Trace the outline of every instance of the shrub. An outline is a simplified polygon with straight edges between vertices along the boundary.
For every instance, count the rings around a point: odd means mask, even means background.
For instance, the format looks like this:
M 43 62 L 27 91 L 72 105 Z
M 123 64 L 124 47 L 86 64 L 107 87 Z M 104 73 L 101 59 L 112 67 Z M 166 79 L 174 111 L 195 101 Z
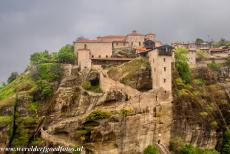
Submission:
M 220 68 L 220 64 L 219 64 L 215 62 L 212 62 L 207 65 L 207 66 L 214 71 L 218 71 Z
M 211 149 L 204 149 L 193 147 L 192 145 L 188 144 L 189 145 L 184 145 L 182 149 L 180 150 L 179 154 L 219 154 L 219 152 L 215 151 L 217 150 Z
M 144 153 L 145 154 L 160 154 L 156 147 L 152 145 L 149 145 L 149 146 L 145 148 Z
M 110 117 L 110 113 L 99 110 L 96 110 L 92 112 L 86 117 L 86 121 L 93 121 L 103 119 L 109 118 Z
M 179 153 L 180 149 L 183 147 L 184 143 L 184 141 L 179 137 L 174 137 L 176 138 L 172 138 L 170 141 L 169 147 L 170 151 L 172 151 L 176 153 Z
M 74 49 L 73 45 L 66 45 L 60 49 L 58 53 L 58 62 L 63 63 L 68 63 L 73 64 L 74 62 L 75 57 L 74 54 Z
M 12 117 L 10 116 L 0 116 L 0 126 L 5 125 L 7 125 L 11 123 L 12 119 Z
M 230 154 L 230 129 L 227 129 L 225 132 L 224 140 L 222 152 L 224 154 Z
M 212 121 L 211 120 L 210 125 L 212 128 L 217 128 L 218 124 L 216 121 Z
M 56 81 L 60 79 L 61 76 L 63 71 L 60 65 L 58 64 L 51 63 L 48 63 L 44 64 L 39 64 L 37 67 L 38 74 L 40 78 L 40 79 L 49 81 L 53 82 L 51 81 Z
M 191 82 L 194 84 L 198 86 L 202 86 L 204 83 L 205 82 L 201 79 L 195 79 Z
M 18 76 L 18 73 L 16 72 L 12 72 L 7 81 L 9 83 L 10 83 L 15 80 Z
M 39 64 L 46 63 L 50 62 L 50 56 L 48 51 L 46 50 L 42 52 L 37 52 L 31 55 L 30 60 L 32 64 Z
M 187 49 L 181 48 L 177 48 L 175 52 L 176 66 L 176 68 L 181 78 L 185 83 L 189 83 L 191 78 L 191 71 L 188 64 L 187 53 L 188 52 Z
M 85 81 L 82 83 L 82 87 L 86 90 L 93 91 L 91 92 L 101 93 L 102 91 L 99 84 L 95 85 L 92 85 L 89 81 Z
M 53 90 L 50 84 L 45 80 L 39 80 L 37 83 L 40 93 L 41 97 L 41 99 L 46 99 L 48 97 L 52 96 L 53 92 Z
M 121 111 L 120 111 L 122 116 L 126 117 L 127 116 L 131 114 L 132 112 L 132 110 L 130 109 L 121 109 Z

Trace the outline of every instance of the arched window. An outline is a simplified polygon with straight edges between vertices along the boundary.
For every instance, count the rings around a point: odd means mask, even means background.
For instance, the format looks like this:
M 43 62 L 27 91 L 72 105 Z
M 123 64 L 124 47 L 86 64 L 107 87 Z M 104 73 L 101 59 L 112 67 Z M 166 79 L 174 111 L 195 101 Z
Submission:
M 87 44 L 84 44 L 84 49 L 87 49 Z
M 164 71 L 166 71 L 166 67 L 164 67 Z
M 164 79 L 164 84 L 166 81 L 166 79 Z
M 139 42 L 139 46 L 141 46 L 141 42 Z
M 108 58 L 108 55 L 106 55 L 106 58 Z

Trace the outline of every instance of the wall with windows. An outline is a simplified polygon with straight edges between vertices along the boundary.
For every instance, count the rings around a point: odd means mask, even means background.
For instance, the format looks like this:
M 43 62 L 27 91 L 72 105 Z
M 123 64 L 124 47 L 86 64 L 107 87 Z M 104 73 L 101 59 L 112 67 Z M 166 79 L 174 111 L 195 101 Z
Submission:
M 89 43 L 85 42 L 86 43 L 82 42 L 80 43 L 75 43 L 75 52 L 78 53 L 76 52 L 81 52 L 80 48 L 81 49 L 88 49 L 90 50 L 90 54 L 91 58 L 108 58 L 112 56 L 112 42 L 87 42 Z M 78 58 L 81 58 L 79 55 Z
M 152 84 L 153 89 L 157 89 L 162 88 L 168 92 L 171 92 L 172 90 L 172 68 L 171 70 L 172 64 L 172 56 L 163 56 L 158 55 L 158 50 L 156 49 L 150 52 L 149 53 L 149 60 L 151 65 L 152 75 Z
M 129 44 L 130 47 L 142 47 L 143 45 L 144 40 L 145 36 L 143 35 L 140 35 L 136 36 L 127 36 L 126 40 Z
M 91 69 L 91 63 L 90 54 L 90 50 L 88 49 L 79 49 L 77 54 L 78 60 L 77 62 L 79 67 L 80 67 L 81 70 L 86 69 L 84 68 Z
M 112 43 L 113 49 L 125 48 L 129 47 L 129 43 L 127 42 L 114 42 Z

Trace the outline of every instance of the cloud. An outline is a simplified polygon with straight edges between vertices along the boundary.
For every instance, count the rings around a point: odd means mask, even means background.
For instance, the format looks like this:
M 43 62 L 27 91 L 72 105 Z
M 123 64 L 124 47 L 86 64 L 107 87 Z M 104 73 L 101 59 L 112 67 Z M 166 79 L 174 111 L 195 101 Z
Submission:
M 165 42 L 169 43 L 176 40 L 183 40 L 188 41 L 193 40 L 197 37 L 202 37 L 205 39 L 218 39 L 222 37 L 229 39 L 230 37 L 229 29 L 230 25 L 229 17 L 230 11 L 228 7 L 230 4 L 229 0 L 169 0 L 93 0 L 38 0 L 32 1 L 28 0 L 13 0 L 9 1 L 0 1 L 0 81 L 6 80 L 9 75 L 12 71 L 22 72 L 28 63 L 29 57 L 33 52 L 40 51 L 47 49 L 51 51 L 56 51 L 62 46 L 68 43 L 72 43 L 78 36 L 84 36 L 90 38 L 100 35 L 111 34 L 126 34 L 135 29 L 140 32 L 144 33 L 151 32 L 156 33 L 158 38 Z

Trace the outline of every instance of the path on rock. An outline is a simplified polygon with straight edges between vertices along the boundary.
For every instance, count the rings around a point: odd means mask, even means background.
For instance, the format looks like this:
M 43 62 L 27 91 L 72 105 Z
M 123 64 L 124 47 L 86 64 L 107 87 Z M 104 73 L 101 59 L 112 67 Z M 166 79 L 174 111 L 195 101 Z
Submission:
M 157 143 L 155 145 L 158 150 L 159 150 L 160 154 L 171 154 L 171 153 L 163 144 Z
M 70 139 L 70 138 L 62 136 L 54 135 L 49 134 L 49 133 L 42 128 L 41 129 L 41 137 L 47 141 L 48 141 L 54 144 L 55 145 L 62 145 L 68 147 L 75 147 L 75 146 L 79 144 L 75 141 Z
M 123 84 L 118 81 L 115 81 L 110 78 L 109 77 L 107 73 L 107 70 L 100 70 L 100 86 L 102 90 L 106 92 L 107 91 L 116 90 L 120 90 L 125 92 L 128 96 L 133 97 L 139 95 L 141 92 L 129 86 Z

